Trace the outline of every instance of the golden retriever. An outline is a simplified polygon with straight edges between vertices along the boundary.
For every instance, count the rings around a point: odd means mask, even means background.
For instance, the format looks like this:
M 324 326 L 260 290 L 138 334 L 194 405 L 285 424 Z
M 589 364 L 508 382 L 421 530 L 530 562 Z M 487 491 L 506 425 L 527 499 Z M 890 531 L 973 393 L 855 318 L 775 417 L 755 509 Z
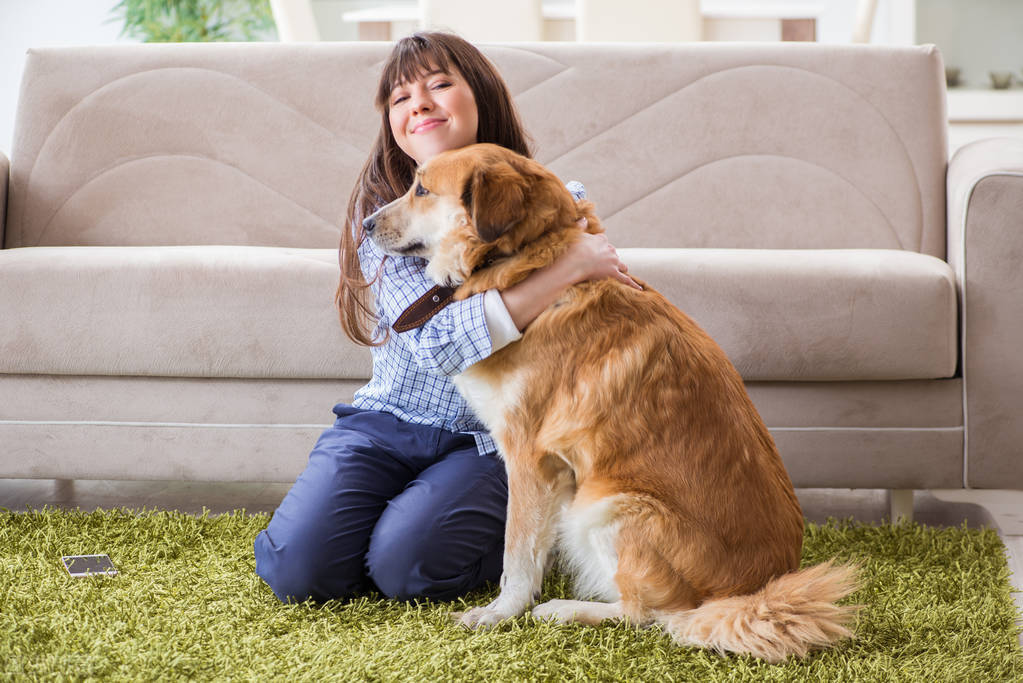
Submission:
M 455 616 L 467 627 L 488 626 L 526 612 L 538 598 L 549 555 L 556 544 L 574 578 L 576 595 L 599 601 L 552 600 L 531 608 L 537 618 L 592 624 L 623 617 L 638 625 L 660 623 L 678 643 L 753 655 L 774 663 L 847 638 L 856 607 L 834 604 L 857 588 L 856 567 L 826 563 L 798 571 L 803 535 L 802 512 L 774 443 L 726 354 L 701 328 L 648 285 L 641 291 L 609 279 L 576 284 L 526 328 L 523 337 L 455 376 L 456 386 L 496 439 L 508 471 L 509 497 L 501 591 L 492 603 Z M 496 145 L 479 144 L 441 154 L 419 168 L 410 191 L 363 222 L 372 239 L 386 252 L 427 258 L 426 272 L 435 282 L 457 288 L 455 298 L 510 286 L 555 260 L 581 233 L 579 219 L 585 215 L 590 233 L 603 230 L 588 201 L 576 202 L 558 178 L 540 164 Z

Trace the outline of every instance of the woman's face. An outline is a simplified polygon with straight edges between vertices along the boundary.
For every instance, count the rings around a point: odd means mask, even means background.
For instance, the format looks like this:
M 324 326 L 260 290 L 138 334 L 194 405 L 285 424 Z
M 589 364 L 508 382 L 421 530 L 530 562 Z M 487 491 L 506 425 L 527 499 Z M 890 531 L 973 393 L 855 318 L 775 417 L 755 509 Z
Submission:
M 447 73 L 437 70 L 432 70 L 416 79 L 397 85 L 390 94 L 388 112 L 392 133 L 399 147 L 420 165 L 441 152 L 462 147 L 476 142 L 478 126 L 478 113 L 473 92 L 459 72 Z

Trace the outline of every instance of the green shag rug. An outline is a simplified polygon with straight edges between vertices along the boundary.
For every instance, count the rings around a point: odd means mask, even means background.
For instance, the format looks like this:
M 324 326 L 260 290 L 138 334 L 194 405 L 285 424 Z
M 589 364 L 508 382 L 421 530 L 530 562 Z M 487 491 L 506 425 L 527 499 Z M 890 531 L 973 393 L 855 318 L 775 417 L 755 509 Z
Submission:
M 491 600 L 497 589 L 478 592 L 455 604 L 403 603 L 368 596 L 349 603 L 282 605 L 255 574 L 251 542 L 270 517 L 241 512 L 218 516 L 118 510 L 89 513 L 48 510 L 16 513 L 0 509 L 0 679 L 293 680 L 454 681 L 586 680 L 607 681 L 1000 681 L 1023 680 L 1023 664 L 1003 547 L 995 531 L 903 525 L 896 527 L 843 522 L 807 526 L 803 560 L 808 565 L 833 557 L 861 561 L 866 585 L 850 599 L 865 606 L 856 628 L 858 639 L 802 660 L 774 666 L 749 658 L 678 647 L 659 629 L 637 630 L 620 623 L 593 627 L 551 625 L 523 616 L 487 632 L 470 632 L 451 624 L 449 613 Z M 61 555 L 108 553 L 121 572 L 117 577 L 70 578 L 61 564 Z M 565 578 L 553 575 L 545 582 L 545 598 L 568 597 Z

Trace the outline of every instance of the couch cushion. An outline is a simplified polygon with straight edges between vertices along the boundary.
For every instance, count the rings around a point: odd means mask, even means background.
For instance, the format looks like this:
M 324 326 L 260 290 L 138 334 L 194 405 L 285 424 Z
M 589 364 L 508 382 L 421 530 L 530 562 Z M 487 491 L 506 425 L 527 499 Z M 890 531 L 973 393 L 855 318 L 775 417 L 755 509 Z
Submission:
M 346 342 L 332 304 L 338 280 L 337 251 L 332 249 L 206 246 L 202 247 L 55 247 L 0 250 L 0 290 L 12 294 L 0 298 L 0 373 L 297 378 L 369 377 L 369 353 Z
M 137 375 L 190 377 L 367 378 L 371 370 L 368 352 L 345 339 L 332 306 L 338 271 L 335 250 L 258 247 L 52 247 L 0 250 L 0 290 L 18 295 L 0 297 L 0 372 L 18 374 Z M 747 380 L 841 380 L 920 379 L 952 376 L 956 367 L 956 298 L 951 269 L 941 260 L 911 252 L 876 250 L 809 250 L 622 249 L 631 271 L 664 293 L 719 341 Z
M 931 256 L 896 250 L 818 250 L 634 249 L 620 250 L 632 273 L 644 278 L 700 324 L 723 347 L 746 380 L 883 380 L 945 378 L 955 374 L 957 358 L 957 300 L 954 275 L 947 263 Z

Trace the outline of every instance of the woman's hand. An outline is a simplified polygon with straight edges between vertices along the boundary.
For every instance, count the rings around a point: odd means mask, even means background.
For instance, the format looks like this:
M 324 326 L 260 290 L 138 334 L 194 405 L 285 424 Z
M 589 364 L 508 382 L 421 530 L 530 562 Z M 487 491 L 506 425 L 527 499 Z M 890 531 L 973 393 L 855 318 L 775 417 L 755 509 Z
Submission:
M 553 266 L 566 268 L 566 272 L 571 273 L 571 284 L 610 277 L 637 289 L 643 289 L 628 274 L 628 267 L 620 258 L 616 250 L 603 233 L 593 234 L 583 232 L 579 240 L 555 261 Z

